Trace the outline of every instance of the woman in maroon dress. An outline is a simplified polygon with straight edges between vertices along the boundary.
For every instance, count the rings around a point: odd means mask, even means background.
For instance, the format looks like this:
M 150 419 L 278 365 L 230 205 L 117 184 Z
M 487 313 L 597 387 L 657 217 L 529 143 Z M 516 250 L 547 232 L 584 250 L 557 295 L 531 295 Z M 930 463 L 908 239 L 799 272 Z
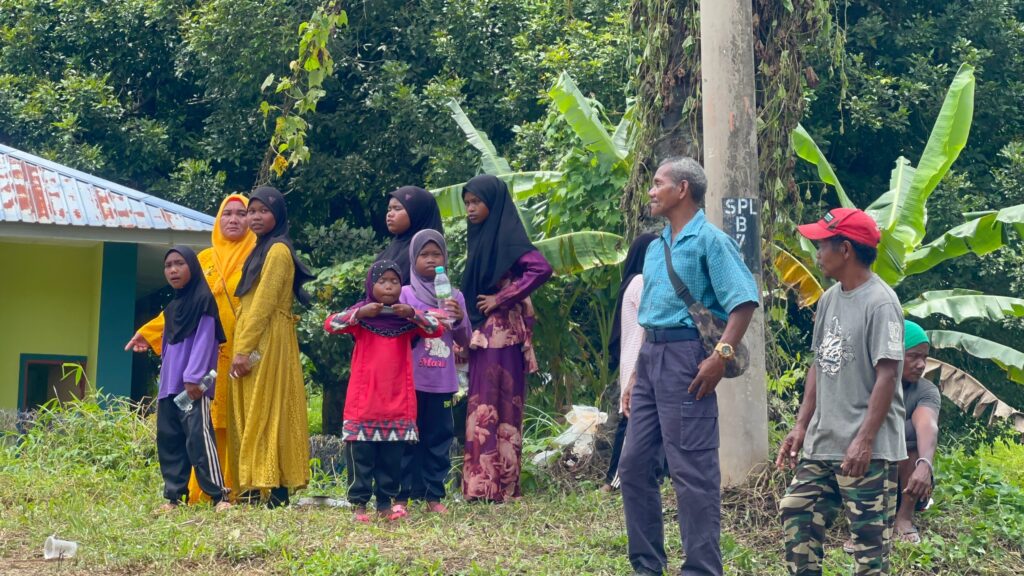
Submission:
M 520 497 L 520 472 L 526 375 L 538 369 L 532 345 L 533 309 L 529 295 L 551 277 L 552 267 L 530 242 L 505 183 L 492 175 L 480 175 L 469 181 L 462 192 L 468 219 L 468 257 L 461 284 L 473 328 L 469 354 L 469 383 L 463 485 L 464 499 L 503 502 Z

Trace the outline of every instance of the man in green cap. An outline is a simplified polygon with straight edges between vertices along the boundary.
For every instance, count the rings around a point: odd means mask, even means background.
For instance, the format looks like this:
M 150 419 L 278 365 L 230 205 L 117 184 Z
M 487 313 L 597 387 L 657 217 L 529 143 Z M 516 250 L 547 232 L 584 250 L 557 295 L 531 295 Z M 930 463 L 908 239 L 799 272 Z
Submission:
M 906 542 L 919 543 L 920 537 L 913 521 L 915 510 L 923 510 L 927 505 L 933 489 L 933 460 L 937 444 L 939 415 L 941 406 L 941 394 L 937 386 L 923 377 L 930 349 L 928 337 L 923 329 L 916 323 L 904 320 L 905 358 L 902 376 L 902 383 L 906 417 L 905 429 L 908 458 L 899 464 L 898 510 L 894 526 L 895 538 Z

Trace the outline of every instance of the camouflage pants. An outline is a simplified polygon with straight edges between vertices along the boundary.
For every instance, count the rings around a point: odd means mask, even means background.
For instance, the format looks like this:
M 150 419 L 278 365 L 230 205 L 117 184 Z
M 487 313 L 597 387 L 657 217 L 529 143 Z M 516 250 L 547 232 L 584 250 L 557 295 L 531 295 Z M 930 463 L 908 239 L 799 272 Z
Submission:
M 842 475 L 839 461 L 804 460 L 800 462 L 793 480 L 780 504 L 786 540 L 786 562 L 790 573 L 799 576 L 822 574 L 823 546 L 826 531 L 843 505 L 850 523 L 856 566 L 854 573 L 859 576 L 888 574 L 892 529 L 896 509 L 897 465 L 883 460 L 872 460 L 865 475 L 858 478 Z

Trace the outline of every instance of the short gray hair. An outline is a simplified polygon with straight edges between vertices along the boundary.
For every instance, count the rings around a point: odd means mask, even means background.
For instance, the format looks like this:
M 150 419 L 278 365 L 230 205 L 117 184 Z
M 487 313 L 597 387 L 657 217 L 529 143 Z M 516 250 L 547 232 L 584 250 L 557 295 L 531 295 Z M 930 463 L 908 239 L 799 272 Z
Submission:
M 707 179 L 703 168 L 695 159 L 684 156 L 675 156 L 664 159 L 659 163 L 659 167 L 669 167 L 668 173 L 674 185 L 678 185 L 684 181 L 688 182 L 690 194 L 695 203 L 699 204 L 703 202 L 707 187 Z

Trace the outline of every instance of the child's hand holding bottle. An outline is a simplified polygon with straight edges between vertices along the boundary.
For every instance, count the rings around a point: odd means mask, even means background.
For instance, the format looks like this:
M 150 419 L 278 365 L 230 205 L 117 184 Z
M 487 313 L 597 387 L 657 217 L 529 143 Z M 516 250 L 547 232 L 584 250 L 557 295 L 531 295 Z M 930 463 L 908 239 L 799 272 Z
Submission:
M 463 319 L 464 313 L 459 304 L 458 301 L 453 298 L 444 300 L 443 307 L 450 317 L 453 323 L 458 323 Z

